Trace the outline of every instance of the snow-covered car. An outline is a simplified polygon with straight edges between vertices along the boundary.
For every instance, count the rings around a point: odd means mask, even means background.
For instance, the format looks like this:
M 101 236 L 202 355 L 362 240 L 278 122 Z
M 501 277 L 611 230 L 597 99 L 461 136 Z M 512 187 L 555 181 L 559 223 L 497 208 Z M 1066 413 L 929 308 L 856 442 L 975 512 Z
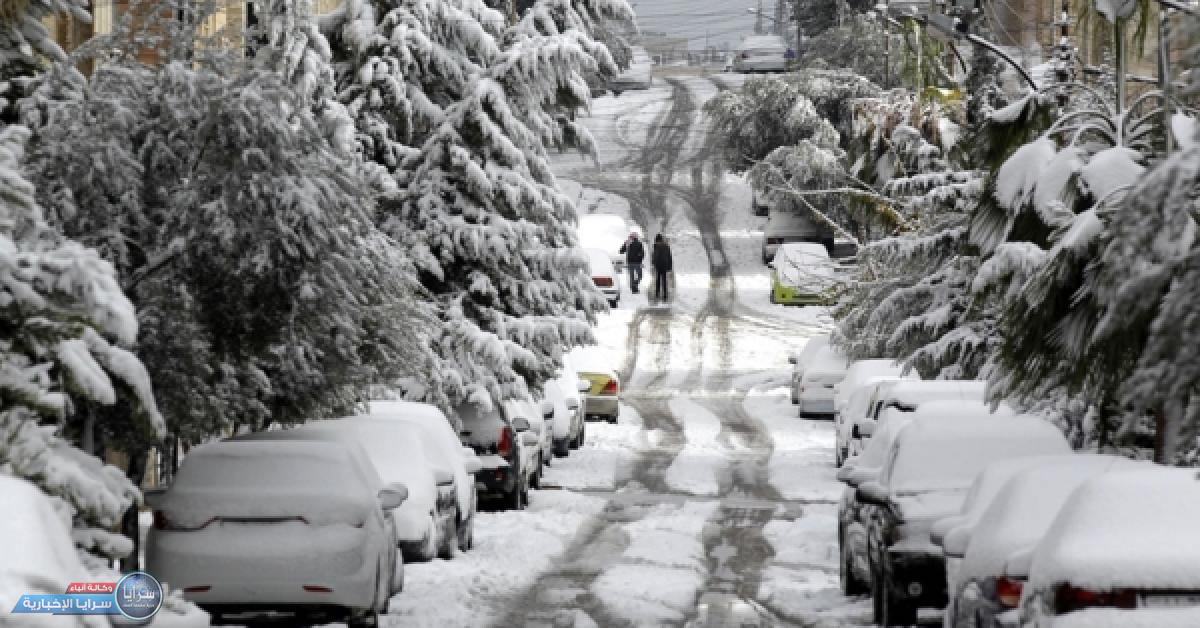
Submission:
M 426 448 L 426 456 L 431 465 L 438 467 L 453 475 L 457 506 L 453 524 L 458 550 L 465 551 L 473 546 L 475 514 L 477 510 L 476 475 L 482 468 L 482 462 L 471 448 L 464 446 L 447 418 L 441 410 L 429 404 L 404 401 L 371 401 L 368 418 L 374 419 L 402 421 L 418 426 L 424 433 Z
M 566 455 L 570 449 L 577 449 L 583 445 L 586 435 L 586 423 L 584 419 L 584 402 L 582 393 L 590 389 L 590 383 L 579 378 L 569 355 L 564 355 L 562 368 L 557 378 L 553 380 L 555 391 L 547 390 L 546 397 L 555 407 L 554 425 L 555 451 L 556 455 Z M 565 412 L 565 416 L 560 416 L 560 412 Z
M 101 615 L 80 615 L 72 616 L 31 614 L 9 615 L 23 595 L 62 595 L 71 583 L 93 581 L 79 557 L 70 533 L 69 512 L 57 510 L 51 501 L 39 488 L 27 481 L 0 472 L 0 538 L 8 539 L 0 557 L 0 626 L 87 628 L 112 628 L 108 618 Z
M 851 548 L 851 552 L 865 551 L 869 567 L 875 622 L 884 627 L 916 624 L 918 608 L 946 606 L 945 563 L 940 549 L 931 543 L 929 532 L 933 522 L 960 511 L 967 490 L 978 474 L 991 463 L 1011 458 L 1070 453 L 1070 446 L 1055 425 L 1033 416 L 994 416 L 983 403 L 941 402 L 917 409 L 914 416 L 898 433 L 877 479 L 858 484 L 856 499 L 864 505 L 867 548 Z
M 840 279 L 836 264 L 829 256 L 827 249 L 823 244 L 807 242 L 793 242 L 780 245 L 773 259 L 769 264 L 771 284 L 769 299 L 772 304 L 793 305 L 831 305 L 836 303 Z
M 624 255 L 620 253 L 620 249 L 632 230 L 624 218 L 611 214 L 584 214 L 579 217 L 577 231 L 581 248 L 587 249 L 597 249 L 604 252 L 610 259 L 613 266 L 618 272 L 622 270 L 624 265 Z
M 834 415 L 835 429 L 835 467 L 841 467 L 850 454 L 849 445 L 851 438 L 855 436 L 854 427 L 858 421 L 866 418 L 870 402 L 876 396 L 878 386 L 884 382 L 896 381 L 900 378 L 889 376 L 869 378 L 861 385 L 857 386 L 847 400 Z
M 793 393 L 800 417 L 817 415 L 828 416 L 833 414 L 834 407 L 833 396 L 834 388 L 844 377 L 848 361 L 841 352 L 828 343 L 827 338 L 823 344 L 819 342 L 812 351 L 803 351 L 797 356 L 793 372 Z
M 514 425 L 521 436 L 523 445 L 529 445 L 522 448 L 522 465 L 529 469 L 530 488 L 541 488 L 542 466 L 549 463 L 553 455 L 552 407 L 547 418 L 546 405 L 529 399 L 505 401 L 501 409 Z M 526 429 L 521 428 L 526 423 L 530 427 Z
M 809 337 L 804 346 L 801 350 L 789 356 L 788 361 L 792 367 L 791 384 L 791 405 L 799 405 L 799 386 L 805 370 L 812 361 L 815 355 L 830 344 L 830 338 L 828 334 L 820 334 Z
M 614 423 L 618 421 L 619 411 L 620 377 L 603 352 L 594 347 L 580 347 L 571 351 L 570 357 L 579 378 L 587 381 L 590 385 L 584 396 L 584 419 L 599 419 Z
M 153 511 L 153 524 L 147 535 L 145 552 L 147 571 L 174 588 L 213 616 L 214 623 L 243 620 L 264 614 L 293 614 L 297 621 L 317 623 L 345 620 L 352 626 L 375 626 L 379 612 L 385 612 L 391 596 L 402 588 L 403 572 L 390 513 L 403 504 L 408 494 L 404 485 L 386 485 L 359 452 L 339 442 L 315 440 L 287 441 L 262 439 L 224 441 L 197 446 L 184 458 L 172 485 L 164 493 L 146 496 Z
M 736 49 L 733 64 L 734 71 L 742 73 L 769 72 L 783 72 L 787 70 L 788 59 L 787 58 L 788 48 L 782 37 L 775 35 L 753 35 L 745 38 Z
M 609 88 L 614 96 L 618 96 L 624 91 L 649 89 L 653 83 L 653 61 L 645 49 L 641 47 L 635 46 L 631 50 L 632 58 L 630 67 L 623 71 L 609 82 Z
M 460 424 L 460 437 L 462 442 L 473 449 L 483 465 L 482 471 L 475 476 L 479 500 L 497 500 L 506 508 L 517 510 L 523 509 L 527 505 L 532 471 L 529 460 L 534 457 L 528 449 L 537 452 L 540 442 L 535 434 L 528 433 L 531 427 L 528 421 L 522 419 L 519 424 L 514 424 L 498 406 L 487 407 L 471 402 L 466 402 L 454 408 L 453 413 Z
M 1200 544 L 1195 543 L 1195 527 L 1200 518 L 1200 483 L 1195 469 L 1178 469 L 1150 466 L 1146 469 L 1115 471 L 1087 481 L 1072 494 L 1029 556 L 1029 577 L 1022 593 L 1019 615 L 1021 625 L 1035 628 L 1129 627 L 1179 628 L 1200 626 Z
M 392 514 L 398 545 L 406 562 L 428 561 L 438 556 L 451 557 L 458 533 L 455 529 L 456 505 L 453 473 L 449 469 L 435 467 L 431 462 L 422 430 L 418 426 L 403 422 L 369 420 L 365 417 L 348 417 L 329 420 L 312 421 L 294 428 L 261 432 L 237 437 L 237 439 L 270 440 L 325 440 L 341 443 L 357 450 L 376 471 L 385 485 L 404 485 L 407 490 L 407 498 Z
M 1039 458 L 1033 466 L 1019 471 L 1007 481 L 977 518 L 970 516 L 945 534 L 941 542 L 948 566 L 953 559 L 959 566 L 951 573 L 948 568 L 949 604 L 946 612 L 951 625 L 991 627 L 1004 624 L 1015 625 L 1016 613 L 1027 572 L 1028 561 L 1020 558 L 1020 554 L 1028 554 L 1046 532 L 1058 512 L 1073 492 L 1087 480 L 1110 472 L 1144 465 L 1129 459 L 1110 455 L 1072 454 L 1067 456 Z M 970 512 L 964 503 L 964 513 Z
M 621 294 L 620 283 L 620 276 L 609 256 L 605 251 L 593 248 L 584 250 L 588 256 L 590 274 L 594 285 L 603 293 L 611 307 L 616 307 L 619 303 Z
M 768 264 L 773 260 L 780 245 L 792 242 L 803 242 L 823 244 L 833 239 L 833 231 L 827 226 L 818 224 L 814 219 L 807 215 L 789 211 L 771 210 L 764 231 L 762 247 L 762 264 Z
M 864 385 L 870 380 L 877 378 L 900 378 L 919 379 L 915 374 L 910 372 L 907 376 L 903 375 L 904 366 L 891 359 L 868 359 L 854 361 L 848 366 L 845 377 L 835 388 L 835 412 L 841 412 L 842 407 L 847 403 L 851 394 L 860 386 Z
M 902 380 L 880 382 L 876 387 L 875 393 L 868 403 L 867 416 L 856 421 L 852 427 L 848 447 L 851 452 L 862 449 L 864 443 L 875 429 L 875 424 L 894 414 L 885 411 L 892 409 L 899 412 L 911 412 L 919 408 L 922 404 L 945 401 L 957 401 L 981 403 L 985 400 L 986 382 L 973 380 Z M 1011 408 L 1003 404 L 1000 409 L 1011 414 Z

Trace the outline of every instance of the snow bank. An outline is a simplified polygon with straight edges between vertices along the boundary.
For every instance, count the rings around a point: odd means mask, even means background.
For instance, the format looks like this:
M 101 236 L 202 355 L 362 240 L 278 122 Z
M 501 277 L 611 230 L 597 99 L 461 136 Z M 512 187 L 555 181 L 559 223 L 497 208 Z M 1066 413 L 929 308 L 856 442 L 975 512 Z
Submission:
M 1200 625 L 1200 608 L 1164 608 L 1157 609 L 1122 610 L 1114 609 L 1086 609 L 1055 618 L 1053 628 L 1194 628 Z

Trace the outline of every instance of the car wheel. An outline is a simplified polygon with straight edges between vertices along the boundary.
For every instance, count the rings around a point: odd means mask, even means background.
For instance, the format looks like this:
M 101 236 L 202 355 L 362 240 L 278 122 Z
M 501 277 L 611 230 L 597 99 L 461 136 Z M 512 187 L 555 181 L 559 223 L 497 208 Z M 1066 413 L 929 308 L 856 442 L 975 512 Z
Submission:
M 611 424 L 617 424 L 618 420 L 618 416 L 616 414 L 610 415 L 612 416 L 607 417 L 607 422 Z
M 439 552 L 439 557 L 448 560 L 454 558 L 455 550 L 459 543 L 460 534 L 459 529 L 459 514 L 456 508 L 454 516 L 449 523 L 450 528 L 447 534 L 443 535 L 443 541 L 440 545 Z
M 578 435 L 576 448 L 582 447 L 585 443 L 586 435 L 586 420 L 580 424 L 580 430 Z
M 907 600 L 896 600 L 892 593 L 894 589 L 890 574 L 882 571 L 877 579 L 878 583 L 876 597 L 877 615 L 876 620 L 879 625 L 884 628 L 896 626 L 910 626 L 916 624 L 917 618 L 917 607 Z
M 839 468 L 843 466 L 844 460 L 844 449 L 840 447 L 835 447 L 835 467 Z
M 352 612 L 347 619 L 347 624 L 348 628 L 373 628 L 379 625 L 378 612 L 373 610 L 361 611 Z
M 554 457 L 568 457 L 571 446 L 572 440 L 569 439 L 562 442 L 562 445 L 555 445 L 554 450 Z
M 470 516 L 464 523 L 460 523 L 457 527 L 458 546 L 459 550 L 464 552 L 473 548 L 474 517 Z
M 841 563 L 839 578 L 841 589 L 844 595 L 851 596 L 861 595 L 867 592 L 866 588 L 858 580 L 854 574 L 852 562 L 852 557 L 849 548 L 844 541 L 840 543 Z
M 608 301 L 611 308 L 613 308 L 617 307 L 619 303 L 619 299 L 613 299 Z
M 530 480 L 528 484 L 528 488 L 535 489 L 541 489 L 541 479 L 542 471 L 541 464 L 539 461 L 538 465 L 538 469 L 535 473 L 531 475 Z
M 529 485 L 527 483 L 522 486 L 521 500 L 521 504 L 520 509 L 523 510 L 528 508 L 529 501 L 530 489 Z
M 527 496 L 525 490 L 523 477 L 519 475 L 512 491 L 505 496 L 504 501 L 504 508 L 511 510 L 520 510 L 524 508 L 524 501 Z
M 438 529 L 436 523 L 436 517 L 431 513 L 430 517 L 434 523 L 430 527 L 430 531 L 423 545 L 415 558 L 419 561 L 424 562 L 431 561 L 437 556 L 439 549 Z

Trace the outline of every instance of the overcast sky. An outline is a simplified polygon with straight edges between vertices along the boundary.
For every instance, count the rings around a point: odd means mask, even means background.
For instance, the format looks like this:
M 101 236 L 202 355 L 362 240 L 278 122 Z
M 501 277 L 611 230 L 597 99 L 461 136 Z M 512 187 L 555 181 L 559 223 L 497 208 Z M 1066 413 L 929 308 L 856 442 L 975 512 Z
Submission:
M 691 49 L 698 50 L 703 48 L 707 30 L 710 44 L 719 47 L 726 42 L 729 48 L 734 48 L 743 37 L 753 33 L 755 17 L 746 10 L 758 6 L 757 0 L 629 0 L 637 14 L 640 28 L 645 31 L 662 31 L 672 35 L 688 37 Z M 763 0 L 764 13 L 773 16 L 774 0 Z M 764 25 L 769 27 L 770 21 L 764 19 Z

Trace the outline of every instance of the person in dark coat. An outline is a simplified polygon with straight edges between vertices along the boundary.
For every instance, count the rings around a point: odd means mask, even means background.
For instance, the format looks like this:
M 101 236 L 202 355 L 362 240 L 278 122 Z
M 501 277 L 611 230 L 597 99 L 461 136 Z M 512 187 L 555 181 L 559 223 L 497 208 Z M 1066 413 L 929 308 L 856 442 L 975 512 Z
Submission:
M 619 253 L 624 254 L 629 275 L 631 290 L 632 293 L 638 293 L 640 284 L 643 274 L 643 265 L 645 253 L 643 245 L 639 238 L 639 234 L 635 231 L 630 233 L 626 242 L 624 242 L 620 248 Z
M 652 254 L 652 263 L 655 273 L 655 297 L 666 301 L 669 297 L 668 280 L 669 274 L 673 269 L 673 262 L 670 248 L 662 234 L 656 234 Z

